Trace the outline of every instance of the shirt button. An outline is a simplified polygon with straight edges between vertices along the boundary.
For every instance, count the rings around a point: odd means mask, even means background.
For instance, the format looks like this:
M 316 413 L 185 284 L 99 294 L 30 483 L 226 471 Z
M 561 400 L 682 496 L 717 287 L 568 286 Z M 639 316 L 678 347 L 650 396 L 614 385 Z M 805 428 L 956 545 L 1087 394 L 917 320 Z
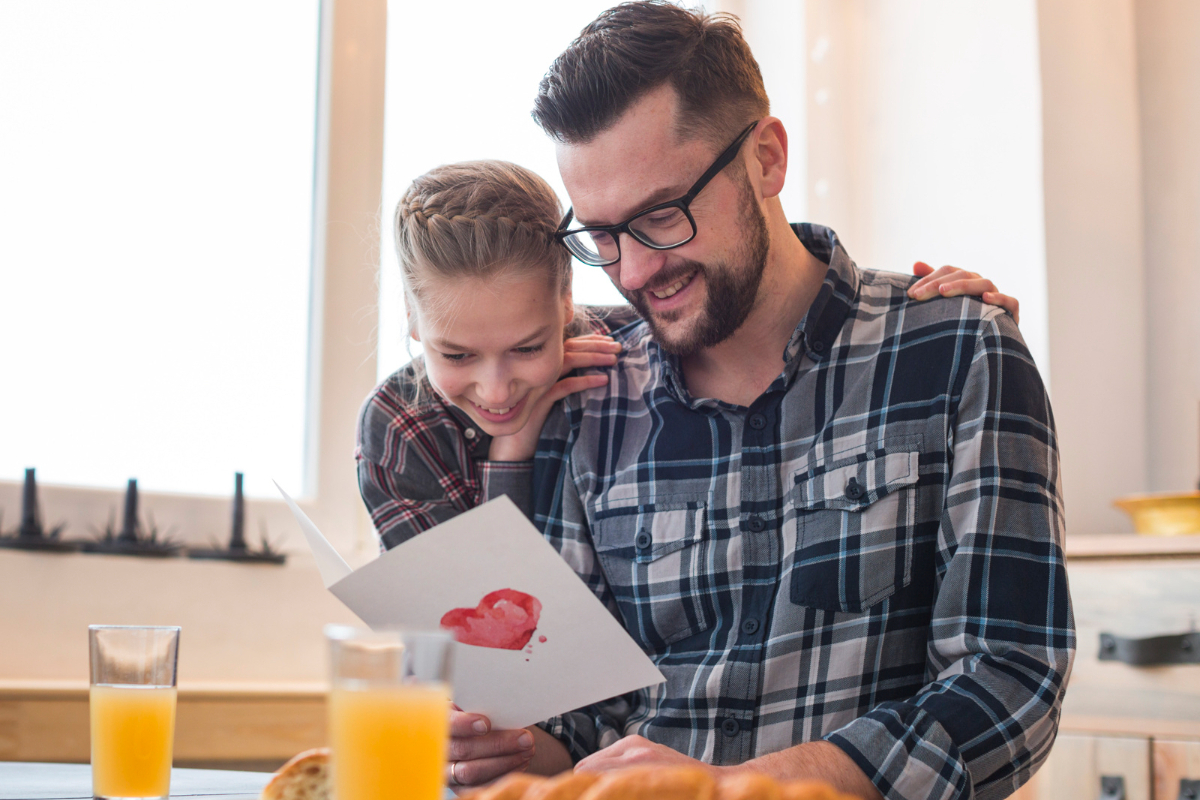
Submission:
M 741 726 L 737 719 L 731 718 L 726 718 L 721 724 L 721 729 L 724 734 L 729 737 L 734 737 L 740 732 Z
M 749 426 L 756 430 L 761 430 L 767 426 L 767 418 L 762 414 L 756 413 L 749 416 L 748 421 Z
M 765 522 L 760 516 L 753 516 L 748 519 L 748 528 L 753 532 L 760 532 L 764 530 L 766 526 Z
M 856 478 L 852 477 L 848 481 L 845 491 L 846 496 L 850 499 L 856 501 L 862 498 L 866 493 L 864 487 L 857 483 Z
M 642 530 L 635 536 L 635 547 L 639 550 L 646 550 L 651 546 L 652 538 L 648 531 Z
M 817 340 L 812 342 L 810 346 L 813 351 L 819 353 L 823 352 L 825 348 L 825 344 L 821 340 Z
M 471 428 L 467 428 L 464 432 L 464 436 L 468 439 L 474 439 L 477 435 L 475 430 Z
M 742 623 L 741 630 L 747 635 L 753 635 L 758 632 L 760 625 L 759 621 L 754 618 L 748 618 Z

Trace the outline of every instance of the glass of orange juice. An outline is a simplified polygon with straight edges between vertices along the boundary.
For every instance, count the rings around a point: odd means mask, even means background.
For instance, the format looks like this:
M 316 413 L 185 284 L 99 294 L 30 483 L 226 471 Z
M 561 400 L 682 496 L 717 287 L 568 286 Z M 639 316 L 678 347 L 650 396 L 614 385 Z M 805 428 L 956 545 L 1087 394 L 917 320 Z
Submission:
M 90 695 L 91 757 L 94 798 L 168 798 L 176 712 L 176 673 L 180 627 L 108 626 L 89 626 L 91 677 Z
M 372 631 L 342 626 L 328 626 L 325 630 L 331 646 L 332 664 L 328 710 L 334 793 L 334 800 L 390 800 L 399 796 L 411 800 L 440 800 L 443 795 L 448 744 L 453 640 L 447 632 Z

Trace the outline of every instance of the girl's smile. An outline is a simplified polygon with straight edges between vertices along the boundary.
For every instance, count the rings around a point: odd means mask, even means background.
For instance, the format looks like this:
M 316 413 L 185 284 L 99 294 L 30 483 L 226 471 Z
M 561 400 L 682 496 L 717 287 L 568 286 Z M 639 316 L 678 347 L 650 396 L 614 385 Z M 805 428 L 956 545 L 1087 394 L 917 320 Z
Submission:
M 429 381 L 441 396 L 468 414 L 480 428 L 493 437 L 513 434 L 524 427 L 537 400 L 557 382 L 563 367 L 565 326 L 574 318 L 570 295 L 542 276 L 505 271 L 493 278 L 430 279 L 421 289 L 421 311 L 413 310 L 412 336 L 426 345 L 425 364 Z

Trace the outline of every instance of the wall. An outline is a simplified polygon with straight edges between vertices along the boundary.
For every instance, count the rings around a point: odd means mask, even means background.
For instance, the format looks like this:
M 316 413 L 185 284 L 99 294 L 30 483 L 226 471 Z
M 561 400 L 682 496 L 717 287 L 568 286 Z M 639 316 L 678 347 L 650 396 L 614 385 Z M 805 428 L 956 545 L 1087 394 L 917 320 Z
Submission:
M 1003 291 L 1021 298 L 1021 330 L 1044 376 L 1049 368 L 1041 172 L 1041 116 L 1036 13 L 1033 0 L 983 5 L 942 0 L 896 3 L 885 0 L 809 0 L 808 5 L 808 159 L 810 219 L 834 226 L 860 267 L 909 272 L 914 261 L 962 266 L 992 278 Z
M 1068 530 L 1093 533 L 1129 529 L 1128 520 L 1110 506 L 1111 499 L 1146 489 L 1146 323 L 1142 225 L 1141 148 L 1133 7 L 1133 0 L 1053 0 L 1038 4 L 1042 64 L 1046 232 L 1051 359 L 1054 364 L 1051 387 L 1061 443 Z
M 1196 309 L 1200 291 L 1200 3 L 1165 0 L 1138 0 L 1135 9 L 1144 196 L 1145 264 L 1147 316 L 1147 373 L 1148 490 L 1157 491 L 1195 491 L 1200 473 L 1200 310 Z
M 1200 316 L 1193 304 L 1200 291 L 1200 106 L 1200 4 L 1154 0 L 1021 0 L 1001 4 L 957 3 L 950 0 L 806 0 L 803 36 L 785 54 L 805 64 L 807 162 L 806 173 L 808 219 L 835 227 L 860 266 L 907 271 L 916 259 L 962 266 L 982 273 L 1022 301 L 1021 329 L 1048 384 L 1058 424 L 1069 533 L 1128 532 L 1131 522 L 1110 504 L 1124 494 L 1194 488 L 1200 473 Z M 742 1 L 729 9 L 747 15 L 747 32 L 761 60 L 779 74 L 780 47 L 794 27 L 775 5 Z M 802 155 L 793 135 L 793 166 Z

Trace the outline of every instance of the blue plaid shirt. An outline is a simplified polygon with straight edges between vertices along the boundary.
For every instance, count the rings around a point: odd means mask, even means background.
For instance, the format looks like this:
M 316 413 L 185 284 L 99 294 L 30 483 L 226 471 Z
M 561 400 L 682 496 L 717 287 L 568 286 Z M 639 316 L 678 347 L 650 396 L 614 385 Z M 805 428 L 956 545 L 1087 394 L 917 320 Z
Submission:
M 1043 382 L 1010 316 L 971 297 L 912 302 L 906 276 L 857 269 L 830 229 L 800 224 L 794 228 L 807 249 L 829 266 L 823 287 L 782 355 L 781 374 L 749 408 L 689 395 L 677 361 L 659 348 L 642 322 L 616 333 L 626 347 L 608 385 L 571 398 L 545 428 L 534 468 L 535 518 L 551 542 L 657 663 L 667 682 L 545 722 L 577 759 L 634 732 L 711 764 L 732 764 L 821 738 L 841 747 L 888 798 L 999 798 L 1014 792 L 1046 757 L 1055 735 L 1075 642 L 1062 548 L 1063 520 L 1055 430 Z

